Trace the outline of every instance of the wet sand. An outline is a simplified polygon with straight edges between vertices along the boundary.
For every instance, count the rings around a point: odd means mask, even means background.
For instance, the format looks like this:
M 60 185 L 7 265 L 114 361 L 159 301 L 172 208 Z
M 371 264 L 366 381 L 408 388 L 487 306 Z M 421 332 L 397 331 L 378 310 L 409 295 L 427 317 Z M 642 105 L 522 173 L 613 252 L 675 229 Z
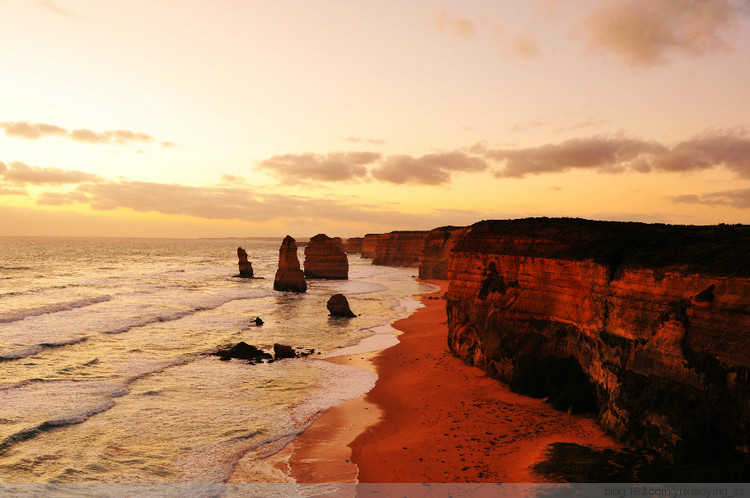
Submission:
M 546 446 L 554 442 L 570 442 L 599 447 L 618 447 L 617 443 L 600 429 L 591 417 L 573 416 L 557 411 L 540 400 L 514 394 L 503 384 L 486 376 L 483 371 L 466 365 L 448 351 L 445 303 L 442 297 L 447 287 L 446 281 L 429 281 L 441 287 L 440 291 L 422 296 L 425 306 L 406 319 L 395 322 L 394 327 L 402 332 L 398 345 L 377 353 L 338 358 L 330 360 L 363 368 L 375 368 L 379 377 L 374 389 L 364 396 L 329 410 L 284 450 L 284 471 L 298 482 L 542 482 L 541 477 L 533 473 L 529 466 L 543 458 Z

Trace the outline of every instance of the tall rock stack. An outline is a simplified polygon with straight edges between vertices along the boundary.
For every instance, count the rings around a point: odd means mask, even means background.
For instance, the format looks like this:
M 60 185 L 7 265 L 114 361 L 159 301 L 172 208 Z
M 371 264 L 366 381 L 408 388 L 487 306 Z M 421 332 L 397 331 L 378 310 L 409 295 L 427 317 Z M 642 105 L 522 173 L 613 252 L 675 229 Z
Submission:
M 304 276 L 308 278 L 335 279 L 348 279 L 348 270 L 349 266 L 344 245 L 341 238 L 336 237 L 332 238 L 324 234 L 319 234 L 311 238 L 305 249 Z
M 251 262 L 248 261 L 248 257 L 246 251 L 242 247 L 238 247 L 237 251 L 239 270 L 239 277 L 246 278 L 252 278 L 254 275 L 254 273 Z
M 362 251 L 363 237 L 353 237 L 347 239 L 345 243 L 345 248 L 347 253 L 361 253 Z
M 300 267 L 299 261 L 297 255 L 297 247 L 295 239 L 287 235 L 282 242 L 279 252 L 279 263 L 274 282 L 274 290 L 281 291 L 302 292 L 306 292 L 307 286 L 305 281 L 304 274 Z

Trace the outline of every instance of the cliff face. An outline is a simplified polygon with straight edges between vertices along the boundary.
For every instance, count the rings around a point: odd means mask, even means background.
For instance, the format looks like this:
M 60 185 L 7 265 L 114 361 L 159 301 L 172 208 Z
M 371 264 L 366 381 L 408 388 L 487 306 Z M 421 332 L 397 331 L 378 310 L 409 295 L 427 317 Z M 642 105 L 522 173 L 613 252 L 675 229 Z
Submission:
M 448 269 L 450 252 L 454 246 L 468 231 L 468 227 L 456 227 L 448 226 L 434 229 L 430 231 L 426 239 L 419 258 L 419 277 L 425 279 L 439 279 L 446 280 L 448 277 Z
M 361 253 L 362 251 L 363 237 L 353 237 L 346 239 L 345 244 L 345 249 L 347 253 Z
M 294 238 L 287 235 L 282 242 L 279 252 L 279 265 L 274 280 L 274 290 L 281 291 L 306 292 L 307 286 L 303 272 L 300 268 L 299 261 L 297 255 L 297 246 Z
M 310 239 L 304 250 L 305 255 L 304 270 L 304 277 L 309 278 L 334 279 L 348 279 L 348 272 L 349 266 L 348 261 L 342 240 L 338 237 L 332 238 L 324 234 L 319 234 Z
M 400 266 L 417 267 L 419 263 L 419 258 L 429 233 L 428 231 L 396 231 L 379 235 L 377 241 L 373 258 L 373 264 L 377 265 Z
M 565 406 L 587 395 L 601 425 L 628 444 L 657 449 L 681 462 L 713 457 L 740 448 L 747 452 L 750 441 L 750 263 L 750 227 L 683 227 L 575 220 L 531 219 L 478 223 L 454 246 L 449 265 L 448 318 L 449 346 L 456 355 L 514 386 L 538 388 L 548 382 L 542 369 L 553 368 L 551 377 L 569 378 L 559 360 L 566 360 L 565 367 L 583 373 L 585 383 L 578 387 L 564 386 L 542 394 Z
M 375 257 L 377 245 L 381 234 L 367 234 L 362 238 L 361 257 L 366 258 L 372 259 Z

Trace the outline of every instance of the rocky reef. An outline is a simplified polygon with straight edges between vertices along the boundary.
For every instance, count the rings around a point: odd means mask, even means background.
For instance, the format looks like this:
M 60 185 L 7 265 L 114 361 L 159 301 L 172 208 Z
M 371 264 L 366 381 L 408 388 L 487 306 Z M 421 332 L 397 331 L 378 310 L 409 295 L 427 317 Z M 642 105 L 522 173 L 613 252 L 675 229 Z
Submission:
M 255 275 L 252 267 L 252 263 L 248 261 L 248 256 L 246 251 L 242 247 L 238 247 L 237 250 L 238 261 L 239 271 L 239 277 L 244 278 L 251 278 Z
M 277 271 L 275 275 L 273 289 L 279 291 L 306 292 L 307 286 L 302 269 L 301 271 L 297 253 L 297 246 L 294 238 L 288 235 L 283 240 L 279 252 L 279 262 Z
M 750 227 L 721 225 L 702 227 L 658 225 L 564 219 L 536 218 L 532 219 L 481 222 L 472 226 L 450 251 L 448 305 L 449 348 L 463 360 L 510 384 L 513 389 L 546 398 L 562 409 L 594 412 L 600 425 L 628 445 L 654 449 L 678 463 L 718 458 L 737 451 L 748 453 L 750 439 Z
M 347 253 L 361 253 L 362 251 L 363 237 L 352 237 L 345 240 L 345 249 Z
M 351 311 L 347 298 L 341 294 L 335 294 L 327 301 L 327 306 L 330 316 L 337 317 L 352 318 L 357 316 Z
M 450 252 L 454 246 L 468 231 L 468 227 L 462 227 L 446 226 L 431 230 L 428 234 L 421 252 L 419 258 L 418 264 L 419 268 L 419 277 L 425 279 L 439 279 L 444 280 L 448 279 L 448 269 Z
M 348 273 L 349 265 L 344 245 L 341 238 L 336 237 L 332 238 L 324 234 L 318 234 L 310 239 L 304 250 L 305 257 L 304 266 L 304 277 L 309 278 L 332 279 L 348 279 Z

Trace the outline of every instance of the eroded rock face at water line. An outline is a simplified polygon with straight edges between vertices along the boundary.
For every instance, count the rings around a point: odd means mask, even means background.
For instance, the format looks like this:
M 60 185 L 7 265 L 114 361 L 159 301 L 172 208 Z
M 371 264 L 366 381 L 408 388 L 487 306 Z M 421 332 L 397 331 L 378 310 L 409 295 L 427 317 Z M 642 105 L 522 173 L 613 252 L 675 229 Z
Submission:
M 346 239 L 345 244 L 345 248 L 347 253 L 362 253 L 363 237 L 353 237 Z
M 276 360 L 287 358 L 293 358 L 297 357 L 295 350 L 291 346 L 275 343 L 273 347 L 274 351 L 274 355 Z
M 331 279 L 348 279 L 348 273 L 349 265 L 344 245 L 341 238 L 336 237 L 332 238 L 324 234 L 319 234 L 310 239 L 304 250 L 305 257 L 304 266 L 304 276 L 308 278 Z
M 656 450 L 680 463 L 717 458 L 750 447 L 750 263 L 750 226 L 697 227 L 539 218 L 476 223 L 450 253 L 447 305 L 449 348 L 459 357 L 525 393 L 548 397 L 561 407 L 593 408 L 602 427 L 628 445 Z
M 338 317 L 352 318 L 357 316 L 351 311 L 347 298 L 341 294 L 335 294 L 328 300 L 327 304 L 327 308 L 331 316 Z
M 242 247 L 238 247 L 237 251 L 239 270 L 239 277 L 244 278 L 251 278 L 255 275 L 252 267 L 252 263 L 248 261 L 248 256 L 246 251 Z
M 294 238 L 287 235 L 282 242 L 279 252 L 279 262 L 278 269 L 275 275 L 274 284 L 274 290 L 281 291 L 288 291 L 301 293 L 306 292 L 307 286 L 302 269 L 301 271 L 297 253 L 297 246 Z

